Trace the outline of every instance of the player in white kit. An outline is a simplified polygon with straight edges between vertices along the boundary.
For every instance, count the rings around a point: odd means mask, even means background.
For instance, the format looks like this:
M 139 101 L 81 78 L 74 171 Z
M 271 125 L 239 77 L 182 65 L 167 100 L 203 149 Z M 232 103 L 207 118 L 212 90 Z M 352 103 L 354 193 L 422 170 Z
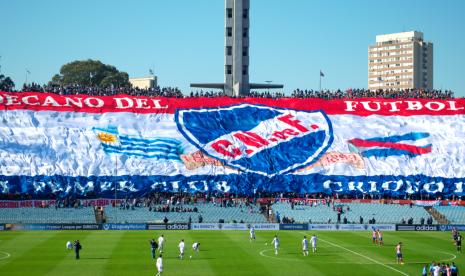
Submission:
M 255 232 L 254 234 L 255 231 L 253 226 L 250 231 L 250 241 L 252 244 L 252 240 L 253 238 L 254 242 L 256 242 L 255 237 Z
M 198 248 L 200 244 L 201 243 L 194 243 L 192 247 L 192 251 L 193 250 L 199 251 L 199 248 Z
M 162 236 L 158 238 L 159 246 L 157 251 L 160 251 L 160 253 L 163 253 L 163 243 L 165 240 L 163 235 L 160 235 Z
M 162 254 L 160 254 L 158 260 L 157 258 L 157 263 L 156 265 L 158 270 L 158 274 L 155 276 L 160 276 L 162 273 L 163 268 L 162 259 Z
M 72 241 L 68 241 L 66 245 L 67 249 L 68 250 L 73 249 L 73 243 L 70 242 Z
M 178 256 L 178 260 L 180 257 L 182 261 L 183 257 L 183 256 L 185 245 L 183 238 L 181 242 L 178 246 L 180 249 L 181 254 Z
M 312 248 L 313 252 L 316 252 L 317 248 L 317 240 L 318 240 L 314 234 L 310 241 L 312 245 Z
M 306 236 L 304 236 L 304 238 L 302 242 L 303 250 L 304 257 L 306 252 L 308 257 L 308 239 L 307 241 Z
M 278 254 L 278 247 L 280 244 L 279 240 L 275 234 L 275 237 L 272 242 L 272 245 L 274 242 L 275 246 L 275 250 L 276 250 L 275 254 Z

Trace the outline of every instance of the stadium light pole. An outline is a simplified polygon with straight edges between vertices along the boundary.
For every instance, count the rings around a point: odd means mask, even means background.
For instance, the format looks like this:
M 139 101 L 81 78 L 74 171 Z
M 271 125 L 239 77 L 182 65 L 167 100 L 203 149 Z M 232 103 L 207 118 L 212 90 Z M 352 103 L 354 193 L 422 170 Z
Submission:
M 264 81 L 267 82 L 269 84 L 274 81 Z M 268 95 L 269 93 L 269 87 L 268 89 Z
M 117 156 L 115 156 L 116 161 L 115 170 L 116 174 L 115 172 L 115 206 L 114 204 L 115 208 L 115 223 L 117 223 Z

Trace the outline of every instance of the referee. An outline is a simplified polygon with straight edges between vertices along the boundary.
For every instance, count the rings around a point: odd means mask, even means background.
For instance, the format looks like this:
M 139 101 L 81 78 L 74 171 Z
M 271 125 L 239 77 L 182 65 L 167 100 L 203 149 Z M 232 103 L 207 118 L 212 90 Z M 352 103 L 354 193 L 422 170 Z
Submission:
M 153 259 L 155 259 L 155 253 L 158 246 L 154 239 L 153 238 L 150 242 L 149 240 L 151 247 L 152 260 Z
M 460 235 L 461 234 L 457 232 L 456 238 L 457 252 L 460 253 L 461 253 L 461 243 L 463 239 L 464 238 Z

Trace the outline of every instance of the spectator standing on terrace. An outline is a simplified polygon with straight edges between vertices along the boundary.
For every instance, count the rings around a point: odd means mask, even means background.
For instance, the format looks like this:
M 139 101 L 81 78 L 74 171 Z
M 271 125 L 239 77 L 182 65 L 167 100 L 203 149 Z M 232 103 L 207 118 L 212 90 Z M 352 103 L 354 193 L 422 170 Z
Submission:
M 363 224 L 363 219 L 360 215 L 360 224 Z

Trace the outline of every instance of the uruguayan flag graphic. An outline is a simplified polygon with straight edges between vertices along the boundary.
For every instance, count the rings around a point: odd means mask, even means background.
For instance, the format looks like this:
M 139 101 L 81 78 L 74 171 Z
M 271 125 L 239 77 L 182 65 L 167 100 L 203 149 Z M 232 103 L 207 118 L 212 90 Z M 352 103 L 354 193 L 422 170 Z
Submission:
M 131 157 L 145 159 L 152 161 L 166 162 L 170 161 L 177 162 L 182 162 L 179 155 L 184 153 L 183 152 L 182 142 L 176 139 L 165 137 L 145 137 L 138 135 L 125 135 L 119 134 L 118 129 L 110 125 L 107 129 L 99 128 L 93 128 L 94 132 L 99 139 L 106 154 L 113 156 L 125 155 Z

